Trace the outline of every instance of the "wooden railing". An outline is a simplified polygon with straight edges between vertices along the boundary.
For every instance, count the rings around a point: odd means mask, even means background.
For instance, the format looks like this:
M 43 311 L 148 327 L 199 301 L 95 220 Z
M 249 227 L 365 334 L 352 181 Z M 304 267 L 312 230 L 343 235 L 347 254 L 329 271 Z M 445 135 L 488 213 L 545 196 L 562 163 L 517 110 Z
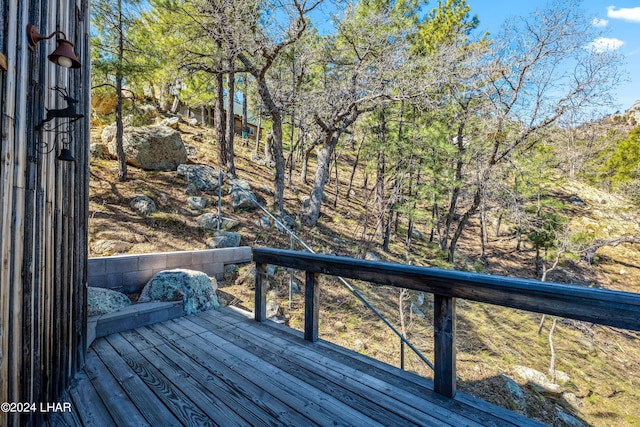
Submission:
M 434 296 L 434 391 L 448 397 L 454 397 L 456 390 L 456 359 L 455 344 L 456 322 L 456 297 L 464 299 L 563 317 L 632 330 L 640 331 L 640 294 L 590 288 L 571 285 L 431 268 L 421 267 L 275 249 L 253 248 L 253 260 L 256 264 L 255 320 L 266 321 L 266 265 L 271 264 L 306 271 L 304 338 L 314 342 L 318 337 L 319 289 L 317 285 L 318 273 L 432 293 Z

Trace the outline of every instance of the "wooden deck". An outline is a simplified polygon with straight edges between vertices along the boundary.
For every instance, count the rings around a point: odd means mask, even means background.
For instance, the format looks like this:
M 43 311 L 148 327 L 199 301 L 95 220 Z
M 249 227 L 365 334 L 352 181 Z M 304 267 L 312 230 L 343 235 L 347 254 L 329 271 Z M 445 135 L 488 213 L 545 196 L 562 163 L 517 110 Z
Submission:
M 257 323 L 248 314 L 228 307 L 115 334 L 96 340 L 87 354 L 85 367 L 76 378 L 66 399 L 72 403 L 72 412 L 55 414 L 49 421 L 53 425 L 104 426 L 233 426 L 240 425 L 263 426 L 287 425 L 300 426 L 323 425 L 386 426 L 523 426 L 540 424 L 459 392 L 453 400 L 434 393 L 431 381 L 321 340 L 313 343 L 303 340 L 302 333 L 271 322 Z

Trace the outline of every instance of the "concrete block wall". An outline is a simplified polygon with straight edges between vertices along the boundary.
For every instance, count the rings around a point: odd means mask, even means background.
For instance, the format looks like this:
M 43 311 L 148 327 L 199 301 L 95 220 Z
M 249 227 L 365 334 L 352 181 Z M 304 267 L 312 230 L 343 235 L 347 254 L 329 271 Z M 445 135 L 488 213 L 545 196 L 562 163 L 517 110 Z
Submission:
M 237 264 L 250 262 L 252 258 L 250 247 L 229 248 L 191 251 L 172 252 L 89 258 L 88 263 L 88 286 L 107 288 L 126 293 L 140 292 L 148 280 L 158 271 L 180 268 L 201 271 L 220 280 L 224 274 L 224 266 L 228 264 Z

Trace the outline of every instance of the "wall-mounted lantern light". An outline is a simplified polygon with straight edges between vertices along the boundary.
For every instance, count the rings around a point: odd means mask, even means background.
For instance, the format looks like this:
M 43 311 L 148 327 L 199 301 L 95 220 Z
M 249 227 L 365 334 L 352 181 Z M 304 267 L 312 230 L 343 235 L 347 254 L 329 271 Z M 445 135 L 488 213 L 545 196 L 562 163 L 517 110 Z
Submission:
M 42 36 L 34 25 L 28 24 L 26 30 L 30 48 L 33 50 L 40 41 L 50 39 L 56 34 L 60 34 L 63 36 L 57 39 L 57 48 L 47 58 L 52 62 L 65 68 L 79 68 L 81 64 L 74 52 L 72 43 L 68 41 L 64 32 L 57 30 L 47 36 Z

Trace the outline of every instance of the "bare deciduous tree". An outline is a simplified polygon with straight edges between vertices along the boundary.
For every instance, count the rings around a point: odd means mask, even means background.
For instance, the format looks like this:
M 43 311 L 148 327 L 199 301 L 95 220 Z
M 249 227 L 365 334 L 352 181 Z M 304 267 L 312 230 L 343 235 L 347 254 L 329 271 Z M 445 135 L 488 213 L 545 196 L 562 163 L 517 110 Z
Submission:
M 553 126 L 562 118 L 573 112 L 611 104 L 610 90 L 620 78 L 616 53 L 589 48 L 598 35 L 596 29 L 580 9 L 578 0 L 557 1 L 543 10 L 538 10 L 526 18 L 515 18 L 506 24 L 501 35 L 495 39 L 489 55 L 482 61 L 483 83 L 479 86 L 486 108 L 482 110 L 476 132 L 460 132 L 457 138 L 462 138 L 461 149 L 466 149 L 471 144 L 484 147 L 478 185 L 467 190 L 471 198 L 451 236 L 441 243 L 447 248 L 449 260 L 452 261 L 458 240 L 472 215 L 476 213 L 482 201 L 482 183 L 490 181 L 497 165 L 509 159 L 514 153 L 528 150 L 539 142 L 543 132 Z M 449 206 L 449 214 L 458 212 L 460 191 L 458 185 L 452 194 Z M 445 233 L 454 225 L 448 215 Z M 465 183 L 465 177 L 460 175 L 460 183 Z

